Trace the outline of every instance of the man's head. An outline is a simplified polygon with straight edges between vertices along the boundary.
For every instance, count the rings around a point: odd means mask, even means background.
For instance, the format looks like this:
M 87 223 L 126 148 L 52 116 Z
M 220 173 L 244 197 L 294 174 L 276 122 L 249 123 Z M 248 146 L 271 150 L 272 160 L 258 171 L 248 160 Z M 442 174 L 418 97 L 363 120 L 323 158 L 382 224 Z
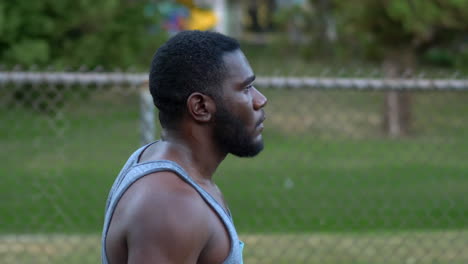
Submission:
M 168 128 L 172 129 L 176 128 L 182 117 L 186 109 L 186 100 L 193 92 L 199 92 L 210 96 L 221 97 L 221 85 L 226 73 L 226 69 L 223 60 L 223 54 L 240 49 L 239 43 L 234 39 L 215 32 L 201 31 L 184 31 L 171 38 L 171 39 L 158 49 L 152 60 L 149 78 L 149 85 L 154 103 L 159 110 L 159 116 L 161 124 L 164 128 Z
M 266 99 L 252 84 L 255 78 L 254 74 L 237 41 L 229 37 L 214 32 L 186 31 L 180 33 L 171 39 L 158 50 L 153 59 L 150 72 L 150 90 L 155 104 L 158 108 L 161 125 L 166 129 L 177 130 L 184 116 L 189 118 L 197 123 L 211 126 L 213 139 L 222 151 L 239 156 L 255 156 L 263 147 L 261 133 L 264 114 L 262 107 L 266 104 Z

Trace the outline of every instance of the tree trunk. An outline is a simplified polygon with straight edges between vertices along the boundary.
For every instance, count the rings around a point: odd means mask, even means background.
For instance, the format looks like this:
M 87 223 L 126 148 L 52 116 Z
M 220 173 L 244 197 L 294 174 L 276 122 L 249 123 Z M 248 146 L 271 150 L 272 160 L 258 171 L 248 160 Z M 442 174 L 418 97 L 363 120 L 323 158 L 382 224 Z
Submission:
M 243 33 L 243 28 L 240 19 L 243 15 L 242 4 L 240 1 L 228 1 L 228 20 L 227 18 L 228 29 L 227 31 L 229 36 L 231 36 L 235 38 L 239 38 L 242 37 Z
M 250 30 L 254 32 L 260 32 L 261 30 L 258 14 L 258 0 L 252 0 L 249 2 L 248 9 L 248 14 L 251 22 L 250 26 Z
M 337 32 L 335 19 L 332 13 L 332 9 L 331 2 L 328 0 L 320 0 L 318 3 L 318 8 L 320 16 L 321 27 L 320 31 L 321 31 L 320 37 L 325 40 L 326 40 L 327 44 L 327 45 L 335 43 L 337 39 Z
M 226 0 L 215 0 L 214 3 L 213 8 L 218 20 L 218 21 L 215 27 L 215 31 L 225 34 L 229 33 L 228 32 L 228 27 L 227 22 L 228 18 L 227 17 Z
M 407 91 L 399 91 L 393 90 L 387 92 L 385 96 L 384 113 L 383 124 L 386 134 L 392 137 L 401 137 L 409 134 L 411 129 L 411 94 Z M 410 49 L 400 49 L 388 53 L 384 61 L 383 67 L 386 78 L 410 78 L 415 66 L 415 57 L 413 51 Z

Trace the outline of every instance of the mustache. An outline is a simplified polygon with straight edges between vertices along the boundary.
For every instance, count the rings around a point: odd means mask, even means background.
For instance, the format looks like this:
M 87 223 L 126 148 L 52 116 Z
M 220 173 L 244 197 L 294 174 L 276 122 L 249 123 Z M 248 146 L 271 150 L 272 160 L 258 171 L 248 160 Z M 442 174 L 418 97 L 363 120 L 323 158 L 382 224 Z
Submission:
M 260 126 L 264 121 L 265 121 L 266 117 L 264 110 L 262 110 L 262 114 L 260 119 L 259 120 L 258 122 L 257 120 L 256 127 Z

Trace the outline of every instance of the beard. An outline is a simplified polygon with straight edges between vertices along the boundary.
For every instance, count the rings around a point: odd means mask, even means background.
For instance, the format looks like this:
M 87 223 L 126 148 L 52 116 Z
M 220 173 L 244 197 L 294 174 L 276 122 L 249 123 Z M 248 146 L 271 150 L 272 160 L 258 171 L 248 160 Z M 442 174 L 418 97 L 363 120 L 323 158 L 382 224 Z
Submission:
M 239 157 L 254 157 L 264 149 L 263 140 L 255 141 L 251 133 L 249 133 L 243 122 L 224 107 L 225 106 L 221 103 L 217 104 L 217 108 L 215 115 L 214 138 L 221 150 Z

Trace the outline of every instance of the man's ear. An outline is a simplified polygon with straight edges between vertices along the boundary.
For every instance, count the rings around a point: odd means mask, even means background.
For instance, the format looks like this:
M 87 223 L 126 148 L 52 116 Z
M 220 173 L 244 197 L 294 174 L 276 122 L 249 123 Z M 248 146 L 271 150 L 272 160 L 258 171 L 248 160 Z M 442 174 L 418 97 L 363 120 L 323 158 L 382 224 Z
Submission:
M 195 120 L 199 122 L 209 122 L 211 121 L 216 110 L 216 106 L 214 101 L 211 97 L 204 94 L 198 92 L 194 92 L 188 97 L 187 102 L 187 106 L 188 114 Z

